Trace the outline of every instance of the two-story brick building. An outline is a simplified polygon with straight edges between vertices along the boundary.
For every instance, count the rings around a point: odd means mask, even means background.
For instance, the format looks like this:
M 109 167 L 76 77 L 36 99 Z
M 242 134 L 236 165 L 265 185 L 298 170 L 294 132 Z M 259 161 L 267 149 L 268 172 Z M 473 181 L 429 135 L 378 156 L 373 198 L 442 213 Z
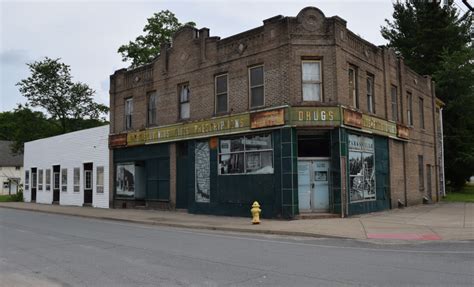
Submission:
M 161 53 L 152 63 L 132 70 L 118 70 L 111 77 L 110 91 L 111 121 L 110 130 L 111 206 L 120 207 L 139 206 L 186 209 L 192 213 L 247 215 L 252 201 L 260 201 L 264 217 L 292 218 L 306 212 L 330 212 L 343 216 L 386 209 L 400 205 L 420 204 L 424 199 L 437 200 L 437 157 L 435 107 L 435 91 L 430 77 L 417 75 L 391 49 L 376 46 L 362 39 L 347 29 L 345 21 L 337 16 L 327 17 L 317 8 L 306 7 L 295 17 L 276 16 L 263 21 L 263 26 L 226 38 L 211 37 L 208 28 L 183 27 L 174 35 L 171 45 L 163 45 Z

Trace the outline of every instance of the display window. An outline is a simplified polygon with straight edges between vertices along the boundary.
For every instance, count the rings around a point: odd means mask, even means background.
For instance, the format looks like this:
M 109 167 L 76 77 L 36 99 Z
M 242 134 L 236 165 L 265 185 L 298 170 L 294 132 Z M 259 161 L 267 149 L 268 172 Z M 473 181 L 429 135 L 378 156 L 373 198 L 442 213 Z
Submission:
M 374 140 L 372 137 L 368 137 L 351 134 L 350 133 L 348 142 L 349 146 L 349 166 L 350 188 L 350 198 L 351 202 L 376 200 L 374 153 Z

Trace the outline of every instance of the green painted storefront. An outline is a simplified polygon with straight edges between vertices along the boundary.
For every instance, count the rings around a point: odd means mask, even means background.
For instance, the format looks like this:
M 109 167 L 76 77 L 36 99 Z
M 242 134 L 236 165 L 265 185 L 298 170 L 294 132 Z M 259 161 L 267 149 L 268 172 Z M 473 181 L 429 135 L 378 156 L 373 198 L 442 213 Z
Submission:
M 316 127 L 308 121 L 305 122 L 308 108 L 304 107 L 303 114 L 292 114 L 293 118 L 286 116 L 286 121 L 292 122 L 303 119 L 303 125 L 286 125 L 271 128 L 251 130 L 247 129 L 241 132 L 194 139 L 182 139 L 173 143 L 176 149 L 176 209 L 186 209 L 189 213 L 237 216 L 250 216 L 250 209 L 253 202 L 258 201 L 261 206 L 263 218 L 293 218 L 299 214 L 298 191 L 298 141 L 299 133 L 303 128 L 307 135 L 313 130 L 319 132 L 324 131 L 328 138 L 330 158 L 329 183 L 329 205 L 328 212 L 346 216 L 383 210 L 390 208 L 390 182 L 388 137 L 384 135 L 377 135 L 342 125 L 342 116 L 331 114 L 331 124 Z M 140 196 L 126 196 L 114 193 L 115 206 L 120 207 L 121 202 L 170 202 L 170 158 L 170 143 L 166 142 L 114 149 L 113 160 L 116 167 L 121 164 L 134 163 L 136 190 Z M 240 136 L 263 135 L 271 135 L 273 171 L 262 174 L 220 174 L 219 168 L 220 145 L 222 141 Z M 353 200 L 351 185 L 354 185 L 354 178 L 363 176 L 351 174 L 350 161 L 351 150 L 348 139 L 356 136 L 370 142 L 371 153 L 361 152 L 365 157 L 364 162 L 369 162 L 370 170 L 374 170 L 375 178 L 371 182 L 372 193 L 362 200 Z M 209 148 L 209 172 L 207 201 L 201 203 L 197 198 L 196 151 L 204 142 Z M 138 137 L 144 144 L 147 139 Z M 338 120 L 340 126 L 334 125 Z M 329 113 L 324 115 L 329 119 Z M 117 177 L 117 171 L 113 177 Z

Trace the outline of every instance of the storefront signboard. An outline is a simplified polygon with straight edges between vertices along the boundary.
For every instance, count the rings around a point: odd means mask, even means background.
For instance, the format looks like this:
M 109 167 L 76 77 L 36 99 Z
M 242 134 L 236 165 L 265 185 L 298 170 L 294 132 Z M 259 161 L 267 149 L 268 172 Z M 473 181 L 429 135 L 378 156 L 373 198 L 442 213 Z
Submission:
M 127 134 L 117 134 L 113 135 L 110 135 L 109 138 L 109 148 L 113 148 L 124 147 L 127 145 Z
M 362 117 L 362 129 L 370 131 L 376 134 L 378 134 L 388 136 L 397 136 L 397 126 L 395 123 L 391 122 L 364 114 Z
M 339 126 L 341 121 L 340 107 L 292 107 L 290 110 L 290 117 L 291 125 L 298 126 Z
M 409 128 L 405 126 L 399 125 L 397 125 L 397 133 L 398 137 L 405 139 L 409 139 Z
M 152 128 L 145 130 L 128 133 L 127 140 L 127 145 L 130 146 L 154 143 L 158 143 L 210 136 L 221 135 L 238 132 L 244 132 L 250 130 L 250 116 L 247 112 L 246 114 L 233 115 L 210 119 L 211 120 L 202 120 L 188 123 L 176 124 L 167 126 Z
M 250 114 L 250 118 L 251 126 L 252 129 L 276 126 L 284 125 L 285 123 L 284 110 L 283 108 L 280 109 L 272 110 L 253 113 Z
M 354 127 L 361 128 L 362 126 L 362 117 L 363 117 L 361 113 L 355 111 L 344 109 L 343 114 L 344 119 L 343 120 L 344 125 L 352 126 Z

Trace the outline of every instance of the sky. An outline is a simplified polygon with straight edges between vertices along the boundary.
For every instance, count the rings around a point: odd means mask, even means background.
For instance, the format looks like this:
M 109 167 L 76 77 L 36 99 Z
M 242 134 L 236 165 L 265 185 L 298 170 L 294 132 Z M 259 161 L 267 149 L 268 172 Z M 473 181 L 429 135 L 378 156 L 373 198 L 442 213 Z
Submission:
M 346 20 L 349 29 L 371 43 L 378 45 L 387 44 L 380 34 L 380 27 L 385 24 L 385 19 L 392 19 L 392 0 L 321 0 L 306 1 L 302 0 L 284 1 L 275 0 L 231 1 L 226 0 L 200 1 L 195 0 L 127 1 L 80 1 L 12 1 L 0 0 L 0 112 L 12 110 L 20 103 L 25 103 L 26 99 L 19 92 L 16 83 L 30 75 L 26 64 L 43 59 L 44 57 L 57 58 L 70 66 L 73 79 L 87 84 L 96 91 L 95 101 L 108 105 L 109 101 L 109 77 L 116 70 L 129 66 L 117 52 L 118 47 L 141 35 L 147 19 L 157 12 L 167 9 L 173 12 L 182 23 L 194 21 L 197 28 L 208 27 L 212 36 L 227 37 L 263 25 L 263 20 L 277 15 L 296 16 L 301 9 L 308 6 L 314 6 L 322 10 L 326 17 L 338 16 Z

